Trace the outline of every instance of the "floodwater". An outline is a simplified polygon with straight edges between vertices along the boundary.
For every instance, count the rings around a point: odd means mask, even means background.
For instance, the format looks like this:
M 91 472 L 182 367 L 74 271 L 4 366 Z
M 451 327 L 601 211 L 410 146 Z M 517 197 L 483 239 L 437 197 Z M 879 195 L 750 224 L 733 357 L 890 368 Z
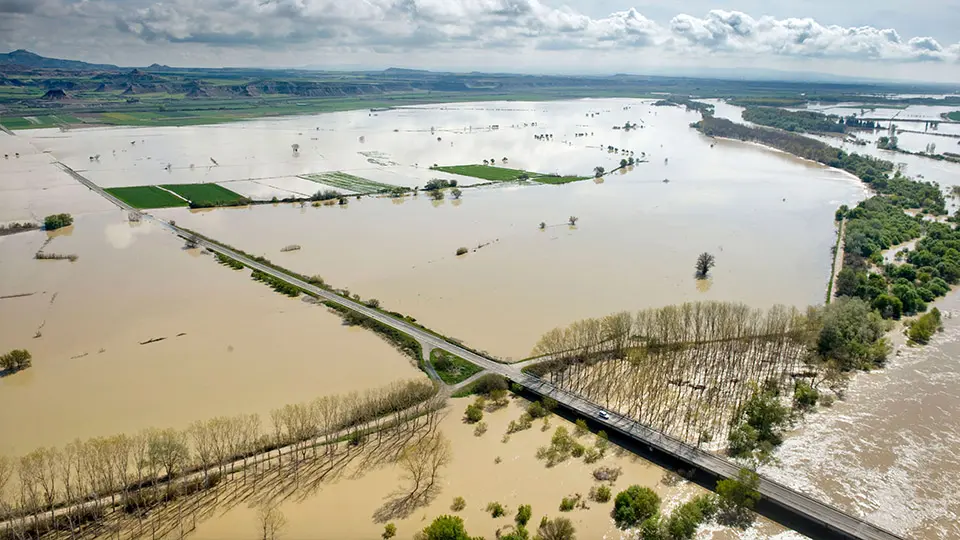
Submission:
M 33 354 L 33 367 L 0 379 L 0 454 L 17 455 L 41 446 L 63 444 L 76 438 L 134 432 L 147 427 L 185 427 L 193 421 L 221 415 L 260 413 L 265 423 L 270 409 L 326 395 L 382 386 L 391 382 L 423 376 L 409 360 L 371 332 L 343 327 L 339 318 L 320 307 L 280 295 L 249 278 L 249 271 L 234 271 L 217 264 L 212 256 L 183 248 L 181 240 L 150 223 L 126 223 L 124 213 L 117 211 L 79 216 L 71 229 L 54 233 L 44 252 L 80 255 L 76 262 L 33 259 L 48 235 L 40 230 L 0 238 L 0 349 L 26 348 Z M 141 345 L 157 337 L 165 340 Z
M 622 158 L 599 148 L 600 144 L 646 153 L 652 160 L 605 177 L 562 186 L 534 185 L 465 190 L 462 200 L 431 201 L 427 197 L 351 199 L 346 207 L 261 206 L 201 212 L 179 209 L 157 210 L 154 214 L 308 275 L 321 274 L 330 284 L 382 302 L 384 306 L 413 316 L 432 328 L 504 358 L 523 359 L 545 331 L 581 318 L 699 299 L 734 300 L 765 308 L 777 303 L 804 306 L 823 302 L 835 237 L 833 215 L 839 204 L 854 204 L 863 197 L 863 186 L 849 175 L 752 145 L 706 139 L 687 126 L 698 116 L 676 108 L 653 107 L 634 99 L 514 105 L 518 119 L 508 123 L 502 104 L 407 109 L 380 114 L 423 115 L 421 126 L 500 125 L 500 130 L 457 133 L 455 146 L 419 153 L 402 146 L 382 150 L 397 159 L 450 163 L 471 162 L 466 147 L 508 143 L 509 166 L 560 172 L 590 172 L 593 166 Z M 703 250 L 717 255 L 712 281 L 705 288 L 693 278 L 692 263 Z M 555 133 L 555 142 L 535 141 L 532 129 Z M 611 129 L 629 120 L 647 127 L 629 132 Z M 480 155 L 500 156 L 508 150 L 497 145 Z M 300 251 L 282 254 L 279 249 L 292 243 L 304 247 Z M 478 248 L 463 257 L 454 256 L 458 247 Z M 538 127 L 509 128 L 521 120 Z M 575 228 L 566 224 L 570 215 L 580 218 Z M 589 111 L 601 111 L 599 117 L 586 118 Z M 594 137 L 574 137 L 593 129 Z
M 462 410 L 470 401 L 453 399 L 448 416 L 441 422 L 440 429 L 451 442 L 452 463 L 442 472 L 442 490 L 432 503 L 417 509 L 409 518 L 392 520 L 398 531 L 397 538 L 408 539 L 440 515 L 453 513 L 450 506 L 454 497 L 463 496 L 467 503 L 466 509 L 458 513 L 470 535 L 494 538 L 497 529 L 510 525 L 519 505 L 530 504 L 534 515 L 528 526 L 534 532 L 542 516 L 563 516 L 572 520 L 579 538 L 630 538 L 629 534 L 618 530 L 610 516 L 612 503 L 587 502 L 589 508 L 563 513 L 558 510 L 561 499 L 579 493 L 585 497 L 595 484 L 591 472 L 598 467 L 622 467 L 622 475 L 612 487 L 614 494 L 635 483 L 655 489 L 663 500 L 662 509 L 667 513 L 681 503 L 703 492 L 702 488 L 686 482 L 668 486 L 664 481 L 664 470 L 614 446 L 601 461 L 588 465 L 581 459 L 571 458 L 551 468 L 535 457 L 537 447 L 548 446 L 556 426 L 563 426 L 572 434 L 575 426 L 560 418 L 552 417 L 549 431 L 541 431 L 542 421 L 535 421 L 531 429 L 512 434 L 508 442 L 501 442 L 508 423 L 521 415 L 523 400 L 514 400 L 509 407 L 483 416 L 489 430 L 480 437 L 474 435 L 474 426 L 462 422 Z M 404 485 L 400 468 L 394 465 L 386 465 L 378 469 L 361 471 L 361 476 L 322 486 L 318 492 L 300 501 L 289 500 L 278 506 L 288 522 L 280 537 L 347 540 L 377 538 L 384 527 L 374 521 L 373 514 L 390 494 Z M 192 537 L 198 539 L 241 539 L 258 537 L 257 509 L 240 505 L 199 524 Z M 760 531 L 763 537 L 784 532 L 783 528 L 761 518 L 751 531 Z M 701 538 L 728 538 L 737 533 L 721 527 L 711 527 L 701 532 Z M 488 502 L 502 503 L 508 511 L 506 516 L 494 520 L 485 509 Z M 587 434 L 579 442 L 590 446 L 595 436 Z
M 806 417 L 775 453 L 776 464 L 763 467 L 761 473 L 911 539 L 960 539 L 960 456 L 960 393 L 960 294 L 954 292 L 936 303 L 945 316 L 945 331 L 924 348 L 905 347 L 900 333 L 894 335 L 897 351 L 885 369 L 854 376 L 843 401 Z M 856 133 L 872 143 L 867 146 L 842 145 L 837 137 L 817 137 L 852 152 L 866 153 L 904 164 L 906 174 L 921 175 L 944 186 L 960 185 L 960 165 L 876 149 L 873 142 L 886 131 Z M 934 142 L 940 147 L 945 138 L 927 134 L 907 144 Z M 912 105 L 907 110 L 913 115 L 929 117 L 939 112 Z M 738 110 L 724 109 L 724 116 L 740 122 Z M 911 141 L 917 134 L 900 134 L 901 141 Z M 887 254 L 891 257 L 904 246 L 897 246 Z
M 876 141 L 883 136 L 888 136 L 888 122 L 881 122 L 883 129 L 853 131 L 849 133 L 866 142 L 866 146 L 846 142 L 843 137 L 803 134 L 851 153 L 869 155 L 890 161 L 901 166 L 904 174 L 935 182 L 946 188 L 960 184 L 960 164 L 876 148 Z M 928 144 L 934 144 L 936 153 L 960 153 L 960 124 L 940 123 L 936 129 L 925 127 L 924 122 L 910 122 L 893 120 L 899 130 L 911 130 L 898 133 L 898 146 L 912 152 L 924 152 Z M 954 109 L 949 107 L 911 105 L 903 109 L 878 110 L 874 112 L 867 110 L 864 118 L 890 117 L 917 120 L 940 120 L 939 114 Z M 716 106 L 716 116 L 747 125 L 753 125 L 743 120 L 741 114 L 744 108 L 713 100 L 703 100 Z M 811 105 L 810 110 L 847 116 L 853 114 L 860 115 L 860 108 L 852 105 L 845 108 L 819 108 Z
M 940 302 L 940 308 L 945 314 L 945 331 L 924 348 L 901 347 L 886 369 L 856 376 L 849 388 L 846 400 L 807 418 L 775 454 L 780 464 L 763 468 L 762 472 L 786 484 L 859 515 L 907 538 L 926 539 L 960 538 L 960 457 L 960 393 L 960 297 L 955 293 Z

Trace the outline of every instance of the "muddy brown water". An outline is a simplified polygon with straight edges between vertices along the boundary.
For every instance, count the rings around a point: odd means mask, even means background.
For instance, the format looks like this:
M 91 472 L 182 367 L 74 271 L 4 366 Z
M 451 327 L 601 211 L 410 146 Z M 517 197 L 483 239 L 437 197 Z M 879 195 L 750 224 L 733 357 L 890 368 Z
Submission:
M 48 234 L 39 231 L 0 238 L 0 296 L 32 295 L 0 300 L 0 349 L 27 348 L 34 357 L 33 367 L 0 380 L 0 454 L 22 454 L 38 446 L 61 445 L 76 438 L 134 432 L 147 427 L 186 427 L 190 422 L 215 416 L 257 412 L 265 423 L 270 409 L 324 395 L 378 387 L 393 381 L 423 376 L 410 361 L 373 333 L 342 326 L 340 318 L 321 307 L 285 297 L 250 279 L 248 271 L 232 271 L 197 250 L 184 250 L 182 241 L 153 224 L 128 224 L 120 211 L 78 217 L 71 233 L 53 239 L 44 251 L 79 255 L 77 262 L 32 259 Z M 139 344 L 159 337 L 164 340 L 143 345 Z

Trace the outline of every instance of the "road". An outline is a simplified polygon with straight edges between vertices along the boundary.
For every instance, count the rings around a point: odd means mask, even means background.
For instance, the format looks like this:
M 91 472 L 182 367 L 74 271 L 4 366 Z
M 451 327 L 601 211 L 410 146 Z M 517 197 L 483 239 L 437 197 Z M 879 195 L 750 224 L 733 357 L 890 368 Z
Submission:
M 190 232 L 131 207 L 103 190 L 65 165 L 57 164 L 76 179 L 123 209 L 154 221 L 182 237 L 195 239 L 197 244 L 211 251 L 234 259 L 251 268 L 298 287 L 319 298 L 339 304 L 417 339 L 423 346 L 425 355 L 429 355 L 429 350 L 435 348 L 454 354 L 479 366 L 487 372 L 501 375 L 539 395 L 552 398 L 565 408 L 604 427 L 677 459 L 720 478 L 735 478 L 741 467 L 720 456 L 699 449 L 623 416 L 611 413 L 609 419 L 599 419 L 599 406 L 540 379 L 527 374 L 515 365 L 503 364 L 463 348 L 414 325 L 327 290 L 314 286 L 286 273 L 253 260 L 233 250 L 199 237 Z M 850 515 L 776 482 L 761 477 L 759 491 L 764 498 L 812 524 L 826 528 L 837 536 L 866 540 L 893 540 L 901 537 Z

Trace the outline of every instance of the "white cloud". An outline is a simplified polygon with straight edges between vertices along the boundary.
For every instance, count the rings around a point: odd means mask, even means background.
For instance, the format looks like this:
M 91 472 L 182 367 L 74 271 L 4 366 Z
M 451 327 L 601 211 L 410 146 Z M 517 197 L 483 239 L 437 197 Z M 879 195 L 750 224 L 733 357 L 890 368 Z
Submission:
M 745 57 L 770 56 L 903 61 L 957 60 L 957 45 L 944 47 L 932 37 L 920 36 L 904 41 L 895 29 L 826 25 L 809 18 L 754 17 L 738 11 L 711 10 L 703 18 L 679 13 L 664 27 L 632 8 L 595 19 L 566 7 L 556 8 L 534 0 L 174 0 L 132 10 L 117 17 L 117 27 L 146 41 L 281 47 L 291 43 L 310 43 L 316 46 L 352 50 L 404 50 L 451 46 L 479 49 L 487 47 L 526 49 L 605 49 L 657 47 L 679 54 L 723 53 Z
M 883 74 L 889 65 L 916 66 L 930 74 L 943 69 L 942 79 L 956 78 L 960 44 L 942 42 L 929 35 L 905 35 L 890 27 L 832 25 L 815 18 L 755 16 L 740 11 L 714 9 L 699 17 L 683 11 L 682 5 L 706 5 L 702 2 L 685 2 L 671 14 L 658 4 L 656 19 L 632 7 L 601 15 L 594 8 L 588 13 L 559 3 L 577 0 L 19 0 L 0 0 L 0 44 L 13 48 L 36 48 L 36 52 L 130 65 L 164 62 L 182 65 L 250 65 L 256 62 L 289 66 L 335 62 L 342 59 L 372 66 L 423 58 L 469 70 L 487 57 L 508 58 L 507 65 L 526 65 L 573 70 L 572 58 L 585 59 L 585 71 L 605 66 L 637 67 L 647 63 L 686 65 L 789 65 L 852 64 Z M 625 0 L 604 0 L 603 5 L 622 4 Z M 759 2 L 747 1 L 756 10 Z M 793 14 L 803 6 L 791 6 Z

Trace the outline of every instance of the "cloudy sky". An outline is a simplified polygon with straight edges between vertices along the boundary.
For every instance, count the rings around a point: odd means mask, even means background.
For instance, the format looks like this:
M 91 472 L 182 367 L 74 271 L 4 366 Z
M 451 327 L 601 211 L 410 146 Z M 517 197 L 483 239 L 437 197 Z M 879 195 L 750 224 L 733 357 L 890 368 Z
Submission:
M 0 0 L 0 50 L 28 49 L 43 55 L 131 66 L 159 63 L 178 66 L 235 66 L 361 68 L 403 67 L 465 71 L 478 70 L 548 73 L 639 73 L 678 70 L 685 72 L 713 68 L 803 71 L 888 79 L 914 79 L 960 83 L 960 0 L 673 0 L 165 0 Z

